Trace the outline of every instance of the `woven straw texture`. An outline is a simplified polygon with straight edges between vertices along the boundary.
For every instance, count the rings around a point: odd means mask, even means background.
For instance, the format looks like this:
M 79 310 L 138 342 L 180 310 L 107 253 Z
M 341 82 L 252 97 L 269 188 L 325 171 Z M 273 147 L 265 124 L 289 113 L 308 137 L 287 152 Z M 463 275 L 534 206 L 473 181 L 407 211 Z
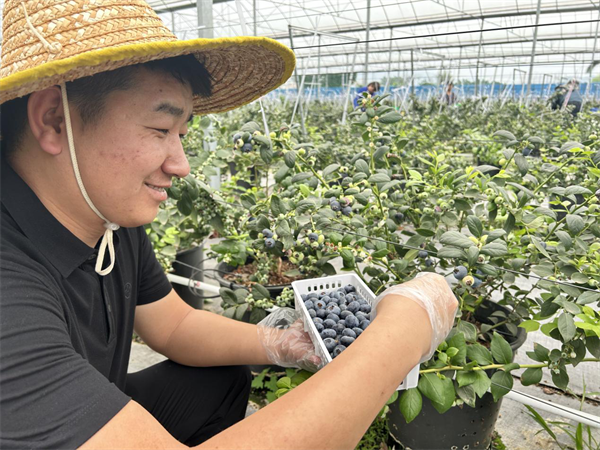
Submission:
M 28 0 L 7 0 L 4 8 L 2 58 L 0 69 L 0 103 L 67 81 L 126 66 L 191 53 L 205 65 L 213 79 L 213 95 L 209 98 L 196 98 L 194 111 L 197 115 L 227 111 L 252 101 L 284 83 L 292 73 L 295 62 L 294 54 L 286 47 L 272 39 L 247 37 L 178 41 L 149 6 L 143 0 Z M 25 9 L 30 22 L 46 42 L 42 42 L 31 29 L 26 19 Z

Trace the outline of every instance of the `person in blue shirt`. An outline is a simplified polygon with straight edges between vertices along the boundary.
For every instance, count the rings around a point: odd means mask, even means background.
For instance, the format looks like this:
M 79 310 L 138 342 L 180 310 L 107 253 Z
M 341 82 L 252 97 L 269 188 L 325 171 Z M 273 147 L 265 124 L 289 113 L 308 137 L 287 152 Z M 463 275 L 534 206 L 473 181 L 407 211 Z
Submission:
M 373 95 L 380 90 L 380 83 L 378 82 L 371 82 L 365 87 L 359 88 L 357 92 L 357 94 L 354 99 L 354 106 L 356 109 L 359 105 L 360 101 L 363 97 L 362 93 L 367 92 L 371 95 Z

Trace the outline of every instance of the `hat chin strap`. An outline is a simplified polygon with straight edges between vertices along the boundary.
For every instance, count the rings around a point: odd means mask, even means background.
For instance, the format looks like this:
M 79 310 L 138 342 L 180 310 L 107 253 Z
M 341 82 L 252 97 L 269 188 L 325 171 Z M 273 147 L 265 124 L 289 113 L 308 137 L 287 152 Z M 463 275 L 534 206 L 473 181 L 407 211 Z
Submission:
M 70 155 L 76 180 L 80 190 L 84 198 L 88 205 L 101 219 L 105 221 L 104 225 L 106 229 L 101 242 L 95 267 L 95 271 L 102 276 L 108 275 L 113 269 L 115 262 L 115 253 L 113 239 L 113 232 L 118 230 L 120 227 L 118 224 L 111 222 L 96 208 L 89 196 L 84 186 L 79 169 L 75 151 L 70 117 L 70 113 L 67 96 L 67 92 L 65 83 L 61 83 L 62 100 L 65 115 L 66 129 Z M 105 254 L 107 247 L 110 258 L 110 263 L 108 267 L 102 269 Z

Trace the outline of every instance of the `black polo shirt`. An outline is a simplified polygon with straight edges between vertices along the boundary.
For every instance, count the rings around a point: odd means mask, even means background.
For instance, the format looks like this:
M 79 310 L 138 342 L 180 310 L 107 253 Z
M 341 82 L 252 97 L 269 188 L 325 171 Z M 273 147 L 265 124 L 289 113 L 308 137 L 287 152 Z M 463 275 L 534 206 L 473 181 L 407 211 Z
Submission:
M 115 234 L 116 265 L 109 275 L 101 277 L 94 270 L 97 252 L 78 239 L 47 210 L 27 184 L 1 159 L 0 331 L 0 448 L 76 448 L 92 436 L 124 407 L 130 399 L 123 392 L 131 346 L 135 307 L 164 298 L 171 291 L 171 286 L 157 260 L 143 227 L 128 229 L 121 228 Z

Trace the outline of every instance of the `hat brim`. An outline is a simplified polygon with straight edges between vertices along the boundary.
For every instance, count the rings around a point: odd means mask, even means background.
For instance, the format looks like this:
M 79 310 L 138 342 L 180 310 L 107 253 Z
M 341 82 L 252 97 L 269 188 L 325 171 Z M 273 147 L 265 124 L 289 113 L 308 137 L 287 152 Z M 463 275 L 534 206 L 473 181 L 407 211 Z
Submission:
M 284 45 L 272 39 L 261 37 L 234 37 L 225 38 L 164 41 L 130 44 L 89 51 L 71 57 L 49 61 L 39 66 L 21 71 L 0 80 L 0 103 L 38 91 L 60 83 L 131 65 L 188 54 L 192 54 L 204 64 L 212 78 L 212 94 L 209 98 L 198 97 L 194 98 L 194 114 L 203 114 L 225 112 L 251 102 L 282 85 L 292 74 L 295 64 L 295 54 Z

